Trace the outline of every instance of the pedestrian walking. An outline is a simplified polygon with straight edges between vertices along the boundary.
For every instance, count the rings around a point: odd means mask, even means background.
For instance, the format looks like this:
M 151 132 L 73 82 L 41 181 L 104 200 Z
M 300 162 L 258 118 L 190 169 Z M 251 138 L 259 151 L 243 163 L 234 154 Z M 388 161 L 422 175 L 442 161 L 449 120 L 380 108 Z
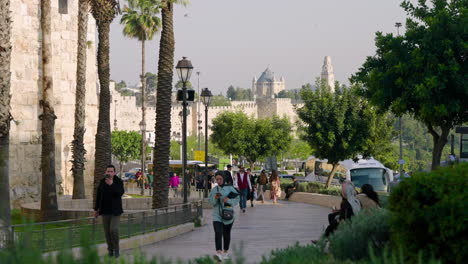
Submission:
M 251 185 L 251 189 L 249 193 L 249 198 L 251 205 L 251 207 L 254 207 L 253 202 L 255 198 L 256 200 L 257 192 L 257 184 L 256 184 L 258 176 L 257 175 L 253 175 L 250 168 L 248 168 L 247 171 L 249 175 Z
M 122 203 L 122 196 L 124 193 L 123 181 L 119 177 L 115 175 L 115 169 L 114 165 L 108 165 L 106 169 L 105 176 L 100 181 L 97 190 L 96 199 L 94 207 L 94 216 L 97 217 L 101 215 L 103 219 L 103 225 L 109 256 L 118 258 L 120 256 L 119 247 L 119 232 L 120 216 L 123 212 Z
M 258 177 L 257 184 L 258 188 L 257 189 L 258 200 L 261 200 L 263 204 L 264 202 L 264 193 L 266 186 L 268 183 L 268 177 L 265 170 L 262 170 L 260 176 Z
M 270 193 L 270 199 L 274 201 L 272 202 L 275 204 L 277 204 L 277 199 L 281 197 L 281 187 L 280 180 L 278 174 L 276 170 L 273 170 L 270 179 L 270 186 L 271 184 Z
M 234 184 L 234 182 L 232 174 L 232 167 L 231 165 L 227 165 L 227 170 L 225 171 L 224 172 L 225 185 L 229 185 L 233 186 Z
M 178 189 L 180 182 L 180 180 L 177 174 L 175 173 L 173 173 L 170 179 L 169 187 L 173 190 L 174 196 L 175 197 L 179 196 L 178 195 Z
M 216 253 L 215 257 L 220 261 L 230 258 L 229 250 L 231 239 L 231 231 L 235 218 L 234 207 L 239 201 L 239 194 L 233 186 L 224 184 L 224 177 L 220 172 L 215 175 L 217 186 L 211 190 L 208 200 L 213 207 L 212 215 L 213 219 L 213 224 L 215 235 L 215 245 Z
M 251 189 L 252 189 L 250 180 L 248 172 L 246 172 L 244 167 L 240 165 L 239 169 L 239 173 L 238 171 L 237 176 L 234 180 L 235 183 L 234 186 L 238 186 L 238 189 L 240 193 L 240 208 L 244 214 L 246 210 L 247 197 Z

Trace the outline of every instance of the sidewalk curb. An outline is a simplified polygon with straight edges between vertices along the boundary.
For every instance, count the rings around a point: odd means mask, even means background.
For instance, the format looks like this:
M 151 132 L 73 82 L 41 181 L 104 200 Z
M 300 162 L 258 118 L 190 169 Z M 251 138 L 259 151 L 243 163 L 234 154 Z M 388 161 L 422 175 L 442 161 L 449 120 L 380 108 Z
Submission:
M 134 236 L 129 238 L 121 239 L 120 242 L 120 249 L 121 253 L 124 251 L 148 245 L 165 240 L 193 231 L 196 228 L 193 222 L 172 227 L 162 230 L 141 235 Z M 99 256 L 103 256 L 107 255 L 107 246 L 106 242 L 101 244 L 97 244 L 96 246 Z M 77 258 L 81 257 L 81 247 L 75 247 L 71 249 L 73 256 Z M 52 251 L 52 252 L 43 253 L 43 257 L 51 256 L 55 257 L 60 251 Z

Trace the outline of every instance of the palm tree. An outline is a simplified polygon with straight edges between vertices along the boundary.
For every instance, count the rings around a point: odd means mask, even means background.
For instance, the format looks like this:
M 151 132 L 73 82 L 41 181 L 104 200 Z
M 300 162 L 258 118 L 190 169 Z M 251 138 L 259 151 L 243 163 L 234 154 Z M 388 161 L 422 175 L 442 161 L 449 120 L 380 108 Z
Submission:
M 144 175 L 145 169 L 144 171 L 146 157 L 145 126 L 146 126 L 145 115 L 146 82 L 145 79 L 145 40 L 151 40 L 160 27 L 160 19 L 155 15 L 160 12 L 156 0 L 128 0 L 129 6 L 124 6 L 123 15 L 121 19 L 121 24 L 124 24 L 123 34 L 128 37 L 137 39 L 141 41 L 142 49 L 142 70 L 140 75 L 142 87 L 141 103 L 142 105 L 142 129 L 142 140 L 141 145 L 142 155 L 141 159 L 142 165 L 142 172 Z M 141 193 L 143 196 L 144 189 L 142 183 Z
M 56 187 L 55 162 L 55 146 L 54 129 L 56 116 L 54 111 L 53 102 L 53 77 L 52 60 L 51 23 L 51 4 L 50 0 L 43 0 L 41 3 L 41 18 L 42 40 L 42 99 L 39 104 L 42 108 L 42 114 L 38 117 L 42 121 L 41 128 L 42 135 L 41 170 L 42 174 L 41 193 L 41 206 L 40 221 L 58 219 L 58 211 Z
M 97 186 L 102 177 L 107 165 L 111 163 L 111 143 L 110 120 L 110 100 L 109 81 L 110 77 L 109 56 L 109 39 L 110 25 L 113 20 L 119 11 L 119 4 L 117 0 L 91 0 L 91 11 L 96 21 L 98 32 L 98 40 L 99 40 L 97 57 L 98 65 L 98 73 L 100 86 L 99 101 L 99 110 L 98 125 L 95 140 L 95 159 L 93 200 L 95 199 Z
M 0 1 L 0 32 L 2 32 L 0 40 L 0 124 L 0 200 L 2 201 L 0 204 L 0 232 L 4 232 L 1 228 L 10 226 L 10 206 L 9 173 L 9 134 L 11 117 L 10 108 L 10 84 L 11 76 L 10 67 L 12 46 L 11 45 L 11 28 L 10 5 L 10 0 Z M 7 232 L 10 230 L 6 228 Z
M 87 35 L 88 15 L 89 9 L 88 0 L 79 0 L 78 21 L 78 39 L 77 62 L 77 72 L 75 108 L 74 138 L 72 142 L 73 161 L 72 170 L 73 180 L 74 178 L 73 187 L 73 192 L 72 199 L 85 199 L 84 174 L 84 164 L 86 151 L 84 147 L 85 121 L 85 113 L 86 103 L 85 99 L 86 95 L 86 75 Z
M 156 112 L 156 121 L 155 128 L 156 134 L 154 151 L 153 170 L 154 179 L 153 184 L 153 208 L 168 207 L 168 182 L 170 146 L 171 114 L 171 95 L 174 64 L 174 55 L 175 45 L 173 25 L 173 11 L 174 3 L 187 4 L 185 0 L 161 0 L 162 20 L 162 28 L 159 53 L 158 70 L 158 78 Z

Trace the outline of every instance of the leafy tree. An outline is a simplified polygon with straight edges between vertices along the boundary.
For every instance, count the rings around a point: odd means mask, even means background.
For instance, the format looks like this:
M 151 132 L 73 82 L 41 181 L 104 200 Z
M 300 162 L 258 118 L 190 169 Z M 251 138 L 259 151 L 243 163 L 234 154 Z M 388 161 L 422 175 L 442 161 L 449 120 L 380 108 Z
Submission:
M 148 71 L 145 75 L 146 82 L 147 86 L 147 90 L 148 94 L 154 93 L 157 87 L 157 75 L 153 73 L 149 72 Z
M 127 87 L 126 82 L 122 80 L 121 81 L 115 84 L 115 89 L 120 92 L 122 89 Z
M 112 152 L 115 157 L 119 160 L 120 169 L 120 173 L 122 172 L 123 164 L 129 161 L 139 159 L 141 156 L 141 142 L 142 138 L 141 134 L 135 131 L 122 131 L 116 130 L 118 131 L 112 131 L 112 136 L 111 140 L 112 144 Z
M 388 115 L 384 114 L 379 114 L 364 100 L 354 94 L 352 89 L 336 84 L 337 89 L 335 93 L 331 92 L 329 86 L 324 82 L 317 81 L 317 90 L 313 91 L 309 89 L 301 89 L 301 96 L 304 101 L 304 106 L 298 109 L 298 114 L 303 123 L 302 129 L 304 133 L 302 137 L 315 151 L 315 155 L 321 159 L 328 159 L 328 163 L 334 165 L 327 181 L 326 187 L 329 187 L 337 168 L 339 161 L 346 160 L 351 158 L 356 159 L 360 154 L 365 158 L 375 155 L 387 149 L 391 138 Z
M 150 72 L 148 72 L 145 74 L 147 89 L 146 88 L 147 94 L 147 105 L 150 106 L 155 106 L 156 104 L 156 99 L 157 79 L 157 75 Z
M 281 91 L 277 94 L 277 98 L 291 98 L 291 92 L 287 90 L 283 90 Z
M 230 98 L 231 100 L 235 100 L 237 96 L 236 95 L 236 88 L 235 90 L 234 86 L 230 85 L 228 88 L 227 93 L 227 95 L 226 93 L 228 99 Z
M 285 153 L 284 156 L 291 159 L 299 159 L 303 160 L 308 158 L 309 156 L 313 154 L 313 153 L 312 149 L 308 143 L 300 139 L 293 139 L 289 147 Z
M 249 101 L 253 100 L 253 94 L 251 89 L 244 89 L 239 87 L 235 88 L 232 85 L 228 87 L 227 94 L 226 94 L 228 99 L 230 99 L 234 101 Z
M 361 68 L 352 78 L 352 82 L 364 84 L 360 92 L 365 96 L 375 105 L 382 109 L 390 109 L 398 116 L 408 113 L 425 124 L 433 139 L 432 164 L 432 169 L 437 168 L 440 164 L 441 155 L 451 129 L 455 126 L 468 121 L 468 92 L 466 83 L 467 77 L 465 62 L 466 58 L 467 36 L 466 32 L 467 22 L 467 0 L 432 0 L 432 5 L 428 6 L 425 0 L 420 0 L 416 7 L 409 1 L 404 1 L 401 5 L 407 13 L 406 32 L 404 36 L 394 36 L 390 34 L 376 33 L 376 56 L 368 57 Z
M 291 124 L 287 118 L 282 118 L 274 117 L 270 119 L 256 119 L 249 117 L 244 113 L 240 112 L 224 112 L 212 121 L 212 133 L 211 138 L 214 144 L 227 155 L 232 154 L 245 157 L 252 167 L 253 163 L 263 157 L 275 155 L 288 148 L 292 138 L 290 134 L 291 130 Z
M 183 82 L 179 80 L 176 84 L 175 87 L 175 88 L 180 89 L 184 88 L 183 87 Z M 192 85 L 190 81 L 187 81 L 186 84 L 186 88 L 188 89 L 192 89 L 193 86 Z
M 231 103 L 227 98 L 220 94 L 221 95 L 216 95 L 212 97 L 212 102 L 211 100 L 210 106 L 230 106 L 231 104 Z

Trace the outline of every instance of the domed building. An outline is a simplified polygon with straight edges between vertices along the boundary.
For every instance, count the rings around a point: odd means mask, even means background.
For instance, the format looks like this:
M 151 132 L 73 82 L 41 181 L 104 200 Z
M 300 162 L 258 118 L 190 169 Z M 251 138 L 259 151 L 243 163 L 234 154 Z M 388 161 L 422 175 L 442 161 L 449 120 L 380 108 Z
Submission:
M 254 76 L 252 83 L 252 91 L 255 97 L 260 99 L 261 98 L 274 98 L 280 91 L 285 90 L 285 81 L 283 77 L 277 78 L 271 70 L 267 67 L 265 71 L 261 75 L 258 79 Z

